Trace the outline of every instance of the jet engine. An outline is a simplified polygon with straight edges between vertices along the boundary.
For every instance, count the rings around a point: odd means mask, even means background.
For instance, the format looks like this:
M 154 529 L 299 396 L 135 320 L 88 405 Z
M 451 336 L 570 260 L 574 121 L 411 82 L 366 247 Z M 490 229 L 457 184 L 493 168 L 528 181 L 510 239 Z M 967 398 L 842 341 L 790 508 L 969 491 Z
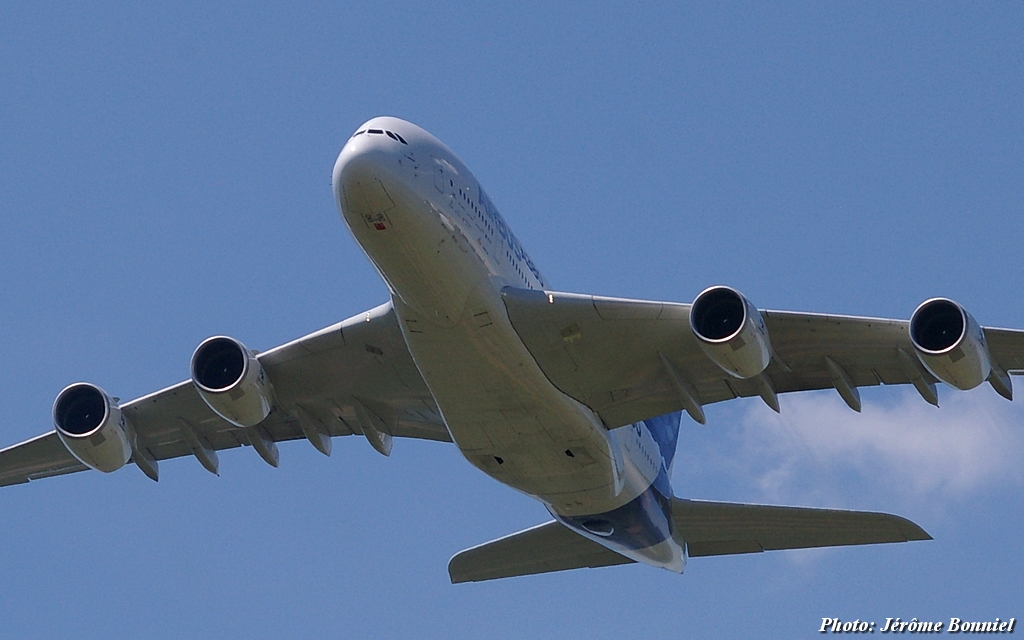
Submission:
M 765 370 L 770 362 L 772 352 L 766 326 L 762 315 L 752 303 L 736 290 L 722 285 L 706 289 L 697 296 L 690 310 L 690 326 L 702 349 L 710 359 L 732 376 L 744 379 L 757 376 Z
M 910 321 L 910 337 L 919 360 L 938 379 L 958 389 L 967 390 L 975 388 L 989 377 L 991 370 L 991 360 L 983 330 L 974 318 L 961 306 L 952 300 L 941 298 L 934 298 L 924 302 L 914 311 Z
M 130 427 L 120 409 L 104 391 L 95 385 L 84 383 L 75 383 L 62 390 L 56 399 L 53 408 L 53 420 L 59 438 L 73 456 L 90 468 L 105 472 L 112 472 L 124 466 L 133 457 L 130 436 Z
M 237 427 L 249 427 L 257 425 L 269 415 L 273 406 L 273 389 L 270 381 L 255 354 L 234 338 L 222 336 L 216 336 L 207 339 L 198 346 L 191 359 L 191 375 L 194 386 L 208 406 L 219 416 Z

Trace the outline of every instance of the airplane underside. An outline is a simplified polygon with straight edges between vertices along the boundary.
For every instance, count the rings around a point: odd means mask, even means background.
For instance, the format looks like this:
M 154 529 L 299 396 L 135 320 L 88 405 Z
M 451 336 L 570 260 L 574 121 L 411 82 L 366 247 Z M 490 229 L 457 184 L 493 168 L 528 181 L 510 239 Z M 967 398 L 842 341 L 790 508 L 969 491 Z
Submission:
M 962 306 L 946 298 L 927 299 L 905 320 L 762 310 L 730 286 L 708 287 L 691 304 L 606 297 L 553 291 L 473 175 L 449 149 L 424 130 L 396 117 L 368 120 L 344 145 L 333 171 L 334 196 L 342 218 L 390 289 L 389 302 L 259 354 L 227 335 L 208 338 L 197 347 L 190 364 L 191 378 L 124 404 L 92 383 L 73 383 L 59 393 L 53 407 L 54 430 L 0 451 L 0 487 L 90 469 L 111 473 L 131 463 L 152 480 L 159 480 L 159 461 L 191 455 L 211 473 L 219 473 L 218 451 L 247 446 L 274 468 L 280 463 L 277 442 L 302 439 L 327 456 L 334 436 L 360 435 L 381 455 L 390 455 L 393 437 L 453 442 L 470 463 L 500 482 L 542 502 L 554 520 L 457 553 L 448 564 L 452 582 L 464 582 L 639 562 L 681 573 L 688 558 L 775 550 L 927 540 L 931 537 L 913 522 L 891 514 L 688 500 L 674 496 L 670 480 L 682 415 L 704 425 L 704 405 L 753 396 L 780 412 L 780 394 L 832 388 L 852 411 L 861 411 L 861 387 L 910 384 L 925 402 L 938 406 L 938 382 L 965 391 L 986 383 L 1001 396 L 1012 401 L 1012 375 L 1024 374 L 1024 331 L 983 327 Z
M 511 325 L 500 291 L 507 285 L 500 273 L 479 257 L 468 238 L 455 223 L 442 194 L 431 184 L 407 184 L 397 168 L 356 161 L 349 163 L 338 177 L 346 223 L 392 290 L 392 300 L 408 347 L 442 414 L 453 441 L 469 462 L 495 479 L 543 502 L 557 519 L 580 534 L 636 560 L 677 571 L 683 570 L 683 549 L 671 539 L 671 491 L 665 471 L 638 469 L 630 456 L 624 456 L 617 438 L 589 408 L 558 390 L 547 379 Z M 662 479 L 657 490 L 652 485 L 656 477 Z

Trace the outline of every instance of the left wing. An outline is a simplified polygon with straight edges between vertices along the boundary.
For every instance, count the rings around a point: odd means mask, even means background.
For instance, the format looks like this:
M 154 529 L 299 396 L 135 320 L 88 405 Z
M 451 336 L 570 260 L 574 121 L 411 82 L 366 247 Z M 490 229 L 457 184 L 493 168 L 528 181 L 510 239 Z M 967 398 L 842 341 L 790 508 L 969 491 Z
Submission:
M 908 331 L 909 321 L 833 315 L 771 311 L 762 311 L 774 354 L 762 378 L 741 379 L 728 375 L 702 351 L 689 326 L 690 304 L 622 299 L 585 295 L 507 288 L 502 293 L 513 326 L 550 381 L 563 392 L 597 411 L 609 429 L 689 407 L 673 377 L 690 390 L 699 406 L 739 397 L 762 396 L 769 400 L 776 393 L 839 387 L 827 359 L 840 367 L 854 393 L 857 387 L 913 383 L 926 395 L 938 380 L 917 363 Z M 1007 373 L 1024 371 L 1024 331 L 984 328 L 993 360 Z
M 389 435 L 442 441 L 451 441 L 439 412 L 406 347 L 391 304 L 390 302 L 257 356 L 274 385 L 277 402 L 271 414 L 259 425 L 270 442 L 309 438 L 329 453 L 329 437 L 363 433 L 356 407 L 367 407 L 380 419 Z M 200 398 L 191 381 L 185 381 L 122 405 L 121 410 L 137 432 L 140 448 L 155 461 L 194 454 L 208 470 L 217 471 L 216 451 L 252 444 L 246 429 L 238 429 L 218 416 Z M 22 483 L 35 479 L 85 470 L 85 466 L 70 454 L 53 431 L 0 451 L 0 486 Z M 321 432 L 327 442 L 318 441 Z

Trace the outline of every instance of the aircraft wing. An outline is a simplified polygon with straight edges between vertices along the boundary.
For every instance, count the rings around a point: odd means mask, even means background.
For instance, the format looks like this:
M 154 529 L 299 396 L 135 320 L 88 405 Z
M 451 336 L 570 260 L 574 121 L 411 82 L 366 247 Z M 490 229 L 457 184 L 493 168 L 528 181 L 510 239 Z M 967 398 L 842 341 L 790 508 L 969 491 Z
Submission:
M 451 441 L 432 397 L 409 354 L 390 302 L 257 356 L 274 386 L 278 403 L 273 412 L 259 425 L 273 442 L 304 438 L 309 431 L 335 436 L 362 434 L 355 400 L 378 416 L 393 436 L 443 441 Z M 136 430 L 140 444 L 156 461 L 192 454 L 199 448 L 214 452 L 250 444 L 245 430 L 236 428 L 213 413 L 198 394 L 190 381 L 185 381 L 122 405 L 121 409 Z M 53 431 L 0 451 L 0 487 L 86 469 L 62 444 Z
M 0 486 L 21 483 L 40 478 L 86 470 L 87 468 L 70 453 L 53 431 L 0 451 Z
M 738 379 L 726 373 L 704 354 L 689 326 L 690 304 L 609 298 L 596 296 L 507 288 L 502 292 L 512 325 L 553 385 L 596 411 L 610 428 L 687 408 L 672 374 L 689 386 L 700 406 L 739 397 L 764 395 L 759 379 Z M 917 363 L 908 332 L 909 321 L 793 312 L 762 311 L 775 355 L 765 373 L 777 393 L 837 387 L 828 360 L 838 365 L 847 376 L 851 387 L 915 383 L 926 392 L 938 381 Z M 1017 373 L 1024 371 L 1024 331 L 984 328 L 990 352 L 1003 371 Z M 913 360 L 908 370 L 907 355 Z

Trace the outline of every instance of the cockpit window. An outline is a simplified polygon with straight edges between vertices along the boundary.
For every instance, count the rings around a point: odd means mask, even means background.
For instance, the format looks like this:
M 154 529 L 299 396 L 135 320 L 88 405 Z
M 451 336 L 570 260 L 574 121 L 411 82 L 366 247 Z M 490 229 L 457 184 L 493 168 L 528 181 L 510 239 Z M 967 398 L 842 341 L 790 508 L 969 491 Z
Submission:
M 356 132 L 352 137 L 356 137 L 365 133 L 381 135 L 385 134 L 394 140 L 399 142 L 404 145 L 408 145 L 405 139 L 400 135 L 394 132 L 380 129 L 370 129 L 366 130 L 361 130 Z

